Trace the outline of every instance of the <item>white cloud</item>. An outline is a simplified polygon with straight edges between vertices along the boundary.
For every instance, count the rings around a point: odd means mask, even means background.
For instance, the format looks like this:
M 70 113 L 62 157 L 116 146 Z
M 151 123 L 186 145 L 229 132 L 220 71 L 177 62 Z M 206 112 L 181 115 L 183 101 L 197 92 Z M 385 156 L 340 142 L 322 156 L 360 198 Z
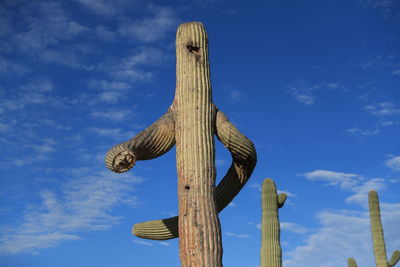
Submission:
M 345 200 L 349 202 L 361 204 L 365 204 L 365 200 L 370 190 L 377 190 L 381 189 L 385 187 L 383 178 L 374 178 L 368 179 L 360 175 L 347 173 L 337 172 L 326 170 L 315 170 L 317 171 L 308 172 L 303 174 L 304 177 L 309 180 L 319 181 L 323 181 L 327 182 L 330 186 L 337 186 L 341 189 L 353 192 L 353 194 Z
M 120 128 L 104 128 L 92 127 L 87 129 L 89 130 L 87 131 L 97 134 L 98 136 L 112 138 L 117 140 L 128 139 L 126 138 L 130 138 L 134 135 L 131 133 L 125 132 Z
M 372 179 L 365 181 L 362 183 L 352 188 L 352 190 L 354 193 L 353 195 L 347 198 L 346 197 L 346 202 L 358 203 L 364 205 L 366 205 L 366 201 L 364 200 L 368 199 L 368 192 L 372 190 L 379 190 L 385 188 L 384 179 L 380 178 L 372 178 Z
M 112 41 L 115 39 L 116 35 L 114 32 L 115 31 L 112 31 L 103 26 L 97 26 L 96 29 L 96 33 L 98 37 L 102 40 L 107 42 Z
M 328 267 L 341 266 L 346 265 L 347 259 L 351 257 L 355 258 L 359 266 L 374 266 L 375 264 L 373 255 L 369 215 L 369 211 L 330 210 L 332 211 L 322 211 L 317 214 L 317 218 L 321 226 L 313 233 L 306 238 L 303 244 L 290 251 L 283 253 L 283 265 L 289 267 L 297 267 L 304 266 L 315 267 L 323 265 Z M 398 234 L 398 226 L 400 222 L 400 203 L 393 204 L 381 203 L 382 221 L 384 228 L 387 251 L 390 253 L 400 245 L 400 240 Z M 363 202 L 368 202 L 367 196 Z
M 149 246 L 153 246 L 153 243 L 148 241 L 140 240 L 133 240 L 133 243 L 141 245 Z
M 306 83 L 305 81 L 298 81 L 288 86 L 288 94 L 292 96 L 295 100 L 307 106 L 310 105 L 314 104 L 316 101 L 316 95 L 315 97 L 316 92 L 323 90 L 328 91 L 335 90 L 339 89 L 341 84 L 338 82 L 327 82 L 325 81 L 311 85 Z
M 119 121 L 125 118 L 131 113 L 129 110 L 108 110 L 110 111 L 99 112 L 101 111 L 96 111 L 91 113 L 91 116 L 95 117 L 93 118 L 98 118 L 110 120 L 112 122 Z
M 16 62 L 10 61 L 2 57 L 0 57 L 0 74 L 10 75 L 11 74 L 24 74 L 30 72 L 31 70 L 30 68 L 22 64 Z
M 380 133 L 380 129 L 377 128 L 373 129 L 361 129 L 357 127 L 353 127 L 353 128 L 348 129 L 347 128 L 346 133 L 353 135 L 360 136 L 374 136 Z
M 373 104 L 365 106 L 365 110 L 372 115 L 381 117 L 388 116 L 399 115 L 400 113 L 400 106 L 399 108 L 396 104 L 389 102 L 379 102 L 381 103 Z
M 229 99 L 230 99 L 232 104 L 244 101 L 247 97 L 247 96 L 244 92 L 237 90 L 233 90 L 229 92 Z
M 310 180 L 319 181 L 318 180 L 327 182 L 331 185 L 338 186 L 343 189 L 350 189 L 354 187 L 356 185 L 360 183 L 360 181 L 364 180 L 365 179 L 361 176 L 356 174 L 351 174 L 326 170 L 315 170 L 315 171 L 304 173 L 303 176 L 307 178 L 306 179 Z
M 114 1 L 100 0 L 76 0 L 79 2 L 84 6 L 95 13 L 99 15 L 111 16 L 115 14 L 117 10 L 115 6 L 115 2 Z
M 148 5 L 148 10 L 153 14 L 153 18 L 147 18 L 140 20 L 136 20 L 132 22 L 128 21 L 121 25 L 118 31 L 122 35 L 128 37 L 133 37 L 140 41 L 149 42 L 156 41 L 164 38 L 166 34 L 174 30 L 178 24 L 178 20 L 175 13 L 173 9 L 166 7 L 160 7 L 152 5 Z
M 307 232 L 308 231 L 307 228 L 304 227 L 296 223 L 290 222 L 280 222 L 280 224 L 281 230 L 286 231 L 287 231 L 298 234 L 303 234 Z
M 243 239 L 247 239 L 251 238 L 251 236 L 247 234 L 241 234 L 230 232 L 225 232 L 225 235 L 232 237 L 240 238 Z
M 98 172 L 94 174 L 82 177 L 78 177 L 73 179 L 62 187 L 61 191 L 57 193 L 53 190 L 44 190 L 40 192 L 42 203 L 38 206 L 31 206 L 26 211 L 23 219 L 19 224 L 13 225 L 3 225 L 1 228 L 2 236 L 0 239 L 0 254 L 6 254 L 29 253 L 37 253 L 42 249 L 54 246 L 66 240 L 75 240 L 80 239 L 79 233 L 103 230 L 107 230 L 119 221 L 121 217 L 112 214 L 113 208 L 124 201 L 131 198 L 131 192 L 135 184 L 141 181 L 139 178 L 128 174 L 117 175 L 109 172 Z
M 385 164 L 386 166 L 394 171 L 400 171 L 400 156 L 394 156 L 389 159 L 385 161 Z
M 44 49 L 50 45 L 55 45 L 60 44 L 61 41 L 70 39 L 78 36 L 84 33 L 89 32 L 89 28 L 86 27 L 73 20 L 65 11 L 60 3 L 56 2 L 32 2 L 20 8 L 20 12 L 24 13 L 24 15 L 18 14 L 13 14 L 17 16 L 21 16 L 22 22 L 28 30 L 18 32 L 14 31 L 14 33 L 10 39 L 16 48 L 27 53 L 35 53 Z

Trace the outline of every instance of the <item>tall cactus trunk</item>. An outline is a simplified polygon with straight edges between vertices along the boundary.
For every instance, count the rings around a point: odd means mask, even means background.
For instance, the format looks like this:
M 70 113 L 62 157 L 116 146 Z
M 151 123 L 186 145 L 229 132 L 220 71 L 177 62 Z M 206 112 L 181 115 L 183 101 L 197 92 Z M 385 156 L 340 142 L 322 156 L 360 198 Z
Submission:
M 286 199 L 286 194 L 281 194 L 277 195 L 276 185 L 272 179 L 269 178 L 264 180 L 262 187 L 262 222 L 261 229 L 262 233 L 261 250 L 261 267 L 282 267 L 282 252 L 280 244 L 280 229 L 278 209 L 283 206 Z
M 178 178 L 180 257 L 182 266 L 222 267 L 222 246 L 220 226 L 215 200 L 215 179 L 216 175 L 215 164 L 214 131 L 216 109 L 212 102 L 212 97 L 208 56 L 208 42 L 206 33 L 202 23 L 185 23 L 178 28 L 176 40 L 176 47 L 177 63 L 176 68 L 177 78 L 176 91 L 173 106 L 175 118 L 176 140 L 176 151 Z
M 376 267 L 390 267 L 395 265 L 399 261 L 400 257 L 400 251 L 395 251 L 392 256 L 389 262 L 387 261 L 387 257 L 384 238 L 383 229 L 381 221 L 380 209 L 378 196 L 376 191 L 369 191 L 369 203 L 370 217 L 371 227 L 373 242 L 373 248 L 375 257 Z

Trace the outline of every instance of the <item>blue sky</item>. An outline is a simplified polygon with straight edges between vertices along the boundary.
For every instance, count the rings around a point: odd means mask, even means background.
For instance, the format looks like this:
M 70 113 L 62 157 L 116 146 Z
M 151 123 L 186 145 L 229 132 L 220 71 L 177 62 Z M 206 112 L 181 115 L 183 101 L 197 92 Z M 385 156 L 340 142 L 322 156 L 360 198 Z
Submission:
M 260 186 L 264 178 L 273 177 L 279 190 L 287 192 L 288 200 L 280 212 L 284 266 L 345 266 L 348 257 L 355 257 L 360 266 L 374 265 L 367 202 L 367 191 L 374 189 L 379 193 L 388 254 L 400 247 L 400 145 L 398 141 L 400 118 L 400 3 L 395 0 L 290 1 L 286 0 L 248 2 L 220 0 L 170 1 L 114 1 L 96 0 L 44 1 L 3 0 L 0 4 L 0 197 L 0 265 L 17 267 L 76 266 L 179 266 L 177 239 L 163 242 L 143 240 L 130 235 L 133 223 L 170 216 L 177 212 L 175 149 L 157 159 L 139 162 L 129 173 L 117 175 L 107 170 L 104 163 L 105 152 L 113 145 L 131 138 L 162 115 L 172 102 L 175 84 L 175 31 L 180 22 L 202 21 L 208 31 L 214 103 L 254 142 L 258 153 L 258 163 L 251 179 L 229 207 L 220 214 L 224 249 L 224 265 L 232 267 L 255 267 L 259 265 L 261 205 Z M 219 180 L 230 165 L 230 154 L 218 143 L 216 160 Z

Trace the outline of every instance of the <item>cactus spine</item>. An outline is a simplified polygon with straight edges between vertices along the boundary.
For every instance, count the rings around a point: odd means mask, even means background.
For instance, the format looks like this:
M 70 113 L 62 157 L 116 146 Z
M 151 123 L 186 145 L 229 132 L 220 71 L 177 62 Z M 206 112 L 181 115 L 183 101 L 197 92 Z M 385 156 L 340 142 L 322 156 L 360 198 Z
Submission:
M 284 193 L 277 195 L 276 185 L 272 179 L 268 178 L 264 180 L 262 187 L 262 222 L 261 229 L 262 233 L 261 250 L 261 267 L 282 267 L 282 252 L 280 244 L 280 229 L 278 209 L 282 207 L 287 197 Z
M 391 259 L 387 262 L 387 257 L 385 244 L 382 224 L 381 219 L 380 208 L 378 195 L 376 191 L 373 190 L 369 192 L 368 198 L 371 228 L 373 243 L 373 247 L 376 265 L 376 267 L 390 267 L 395 266 L 400 259 L 400 250 L 395 250 L 392 255 Z M 357 267 L 356 261 L 352 258 L 348 258 L 348 267 L 353 266 Z
M 237 130 L 229 121 L 222 112 L 218 111 L 212 100 L 209 62 L 208 57 L 208 43 L 206 31 L 201 23 L 193 22 L 180 25 L 177 32 L 176 44 L 177 66 L 176 64 L 177 81 L 174 101 L 166 114 L 146 129 L 130 140 L 114 146 L 106 155 L 106 164 L 109 169 L 118 173 L 127 171 L 133 167 L 136 161 L 150 159 L 160 156 L 168 151 L 175 143 L 177 148 L 178 193 L 179 207 L 179 217 L 175 217 L 136 224 L 133 229 L 134 234 L 143 238 L 163 240 L 180 236 L 180 254 L 182 266 L 222 266 L 222 249 L 221 236 L 218 212 L 225 208 L 247 182 L 256 164 L 256 153 L 253 143 Z M 232 163 L 227 173 L 216 188 L 215 185 L 215 162 L 214 133 L 232 154 Z

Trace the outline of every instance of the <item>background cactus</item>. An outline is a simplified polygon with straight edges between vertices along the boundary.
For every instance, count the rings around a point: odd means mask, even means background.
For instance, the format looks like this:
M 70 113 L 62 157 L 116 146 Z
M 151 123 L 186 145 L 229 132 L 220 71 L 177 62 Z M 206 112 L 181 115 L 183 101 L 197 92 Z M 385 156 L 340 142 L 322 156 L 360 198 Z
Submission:
M 389 262 L 388 263 L 387 258 L 385 244 L 384 239 L 383 228 L 381 223 L 381 219 L 379 201 L 378 196 L 376 191 L 369 191 L 369 207 L 370 215 L 371 227 L 373 242 L 373 246 L 375 258 L 376 266 L 379 267 L 390 267 L 395 265 L 399 261 L 400 257 L 400 252 L 396 250 L 393 254 Z
M 276 186 L 273 180 L 268 178 L 263 181 L 262 190 L 262 219 L 261 230 L 262 234 L 261 247 L 261 267 L 282 267 L 282 252 L 280 244 L 280 229 L 278 209 L 282 207 L 286 201 L 287 195 L 283 193 L 278 196 L 277 193 Z
M 357 263 L 356 263 L 355 259 L 351 258 L 349 258 L 348 261 L 348 267 L 357 267 Z
M 380 208 L 378 195 L 376 191 L 373 190 L 369 192 L 368 200 L 369 202 L 369 207 L 371 227 L 374 254 L 375 258 L 376 266 L 379 267 L 390 267 L 395 266 L 400 259 L 400 251 L 398 250 L 394 251 L 390 260 L 387 262 L 387 257 L 385 244 L 382 224 L 381 219 Z M 348 266 L 357 266 L 357 265 L 354 259 L 350 258 L 348 261 Z
M 136 161 L 150 159 L 160 156 L 165 153 L 175 144 L 178 176 L 179 217 L 158 220 L 137 224 L 133 230 L 134 234 L 143 238 L 157 239 L 162 240 L 180 236 L 180 256 L 182 266 L 222 266 L 222 246 L 218 212 L 227 206 L 248 180 L 256 164 L 256 154 L 253 143 L 243 135 L 233 126 L 222 112 L 218 111 L 212 100 L 210 73 L 208 57 L 208 43 L 206 31 L 201 23 L 193 22 L 180 25 L 177 32 L 176 45 L 177 63 L 176 67 L 177 81 L 174 101 L 168 112 L 152 125 L 129 141 L 116 145 L 107 153 L 106 160 L 107 167 L 114 172 L 124 172 L 132 168 Z M 232 154 L 232 166 L 216 188 L 214 133 Z

